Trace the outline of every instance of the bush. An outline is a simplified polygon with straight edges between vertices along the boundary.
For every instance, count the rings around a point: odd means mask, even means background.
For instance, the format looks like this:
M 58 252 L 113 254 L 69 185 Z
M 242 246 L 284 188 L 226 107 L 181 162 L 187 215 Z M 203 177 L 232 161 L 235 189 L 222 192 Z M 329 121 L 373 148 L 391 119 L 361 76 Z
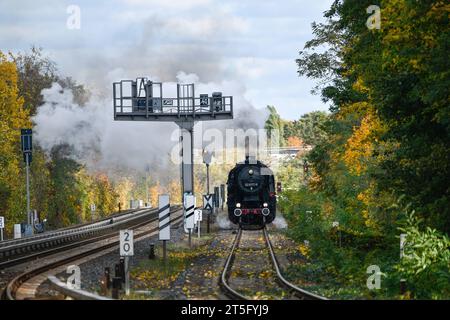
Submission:
M 426 227 L 423 231 L 420 229 L 422 220 L 417 218 L 413 211 L 406 214 L 404 226 L 399 229 L 406 234 L 406 240 L 404 248 L 404 256 L 400 263 L 396 266 L 399 275 L 407 281 L 408 288 L 415 298 L 424 299 L 450 299 L 450 241 L 448 236 L 439 233 L 437 230 Z

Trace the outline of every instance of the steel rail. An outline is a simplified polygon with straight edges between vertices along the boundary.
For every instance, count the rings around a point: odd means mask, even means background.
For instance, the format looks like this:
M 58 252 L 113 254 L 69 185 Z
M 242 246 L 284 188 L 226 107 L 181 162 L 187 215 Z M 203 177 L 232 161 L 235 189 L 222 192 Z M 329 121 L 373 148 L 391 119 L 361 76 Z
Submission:
M 0 250 L 6 247 L 11 247 L 15 245 L 25 244 L 25 243 L 34 241 L 39 239 L 48 238 L 54 236 L 58 234 L 63 234 L 63 232 L 67 232 L 75 230 L 79 230 L 93 226 L 103 224 L 107 221 L 114 219 L 119 219 L 124 216 L 144 210 L 150 210 L 150 208 L 141 208 L 139 209 L 125 210 L 119 213 L 114 213 L 108 216 L 95 221 L 78 224 L 54 230 L 48 231 L 30 236 L 22 238 L 16 239 L 9 239 L 0 241 Z
M 11 300 L 16 300 L 16 294 L 21 285 L 28 280 L 38 275 L 60 266 L 65 265 L 74 261 L 100 252 L 119 245 L 120 241 L 117 240 L 70 256 L 25 272 L 17 276 L 9 282 L 4 293 L 4 298 Z M 138 239 L 159 230 L 158 226 L 138 234 L 133 238 Z M 136 229 L 153 222 L 158 221 L 158 216 L 150 221 L 142 222 L 129 228 Z M 108 235 L 109 237 L 102 236 L 98 238 L 111 238 L 118 235 L 114 233 Z M 181 215 L 171 220 L 172 223 L 184 217 Z M 90 243 L 96 242 L 104 239 L 89 239 Z M 177 206 L 172 212 L 173 213 L 182 210 Z
M 267 246 L 269 251 L 269 255 L 276 272 L 279 282 L 294 293 L 297 296 L 302 299 L 309 300 L 329 300 L 326 298 L 321 296 L 305 290 L 298 287 L 290 282 L 282 275 L 280 267 L 277 259 L 271 242 L 266 228 L 264 228 L 263 231 Z
M 145 209 L 130 213 L 115 219 L 112 223 L 107 221 L 106 221 L 99 225 L 86 227 L 65 231 L 60 234 L 55 234 L 51 236 L 40 239 L 32 240 L 22 244 L 10 246 L 4 248 L 0 248 L 0 257 L 6 258 L 8 259 L 0 262 L 0 268 L 4 268 L 21 262 L 22 261 L 26 261 L 27 257 L 38 257 L 43 252 L 51 252 L 51 250 L 44 250 L 53 247 L 60 247 L 62 244 L 70 242 L 79 242 L 81 238 L 91 237 L 102 232 L 106 232 L 132 220 L 136 220 L 141 219 L 146 216 L 157 212 L 157 209 Z M 23 256 L 13 259 L 11 257 L 35 251 L 39 251 L 36 253 Z
M 230 275 L 235 256 L 235 251 L 239 244 L 242 234 L 242 230 L 240 227 L 237 233 L 232 246 L 229 254 L 225 263 L 220 279 L 220 285 L 225 292 L 226 295 L 233 299 L 240 300 L 249 300 L 249 298 L 232 289 L 228 282 L 228 279 Z
M 315 294 L 300 288 L 287 280 L 283 276 L 271 242 L 266 227 L 263 231 L 271 262 L 276 272 L 278 282 L 285 287 L 294 293 L 298 298 L 306 300 L 329 300 L 326 298 Z M 229 285 L 228 280 L 231 273 L 231 269 L 235 258 L 235 254 L 240 242 L 242 234 L 242 229 L 240 228 L 236 236 L 224 266 L 219 282 L 220 286 L 228 297 L 237 300 L 251 300 L 251 299 L 235 290 Z

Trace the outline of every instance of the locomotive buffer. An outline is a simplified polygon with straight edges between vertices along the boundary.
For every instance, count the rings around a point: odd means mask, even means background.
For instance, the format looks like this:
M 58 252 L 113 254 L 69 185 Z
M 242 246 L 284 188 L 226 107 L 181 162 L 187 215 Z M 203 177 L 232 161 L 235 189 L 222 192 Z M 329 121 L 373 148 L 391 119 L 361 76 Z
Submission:
M 211 96 L 201 93 L 199 97 L 195 97 L 195 91 L 194 84 L 177 84 L 177 97 L 165 97 L 163 94 L 163 84 L 159 82 L 154 82 L 144 77 L 133 80 L 123 80 L 113 83 L 113 98 L 114 120 L 121 121 L 147 121 L 174 122 L 180 127 L 181 156 L 182 160 L 181 165 L 181 173 L 182 195 L 194 193 L 193 175 L 193 127 L 197 121 L 203 121 L 233 119 L 233 96 L 223 96 L 221 92 L 214 92 Z

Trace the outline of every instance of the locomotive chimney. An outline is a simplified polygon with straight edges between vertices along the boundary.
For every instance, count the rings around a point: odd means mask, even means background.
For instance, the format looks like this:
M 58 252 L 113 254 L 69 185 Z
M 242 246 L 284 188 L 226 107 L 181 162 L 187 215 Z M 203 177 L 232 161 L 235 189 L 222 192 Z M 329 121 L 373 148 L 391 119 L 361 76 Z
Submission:
M 251 146 L 252 147 L 250 143 L 250 136 L 246 136 L 245 139 L 245 163 L 247 164 L 251 163 L 253 164 L 257 162 L 256 159 L 256 152 L 255 147 L 254 145 L 252 150 Z

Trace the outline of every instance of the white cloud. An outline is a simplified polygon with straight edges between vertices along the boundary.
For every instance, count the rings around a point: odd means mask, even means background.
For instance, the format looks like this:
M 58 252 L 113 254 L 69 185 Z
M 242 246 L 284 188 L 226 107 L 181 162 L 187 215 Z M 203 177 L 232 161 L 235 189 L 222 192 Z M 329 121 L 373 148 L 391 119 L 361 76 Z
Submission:
M 125 3 L 129 5 L 134 5 L 145 6 L 150 8 L 157 7 L 161 7 L 169 9 L 182 9 L 180 10 L 192 8 L 198 6 L 202 6 L 210 4 L 212 0 L 121 0 Z

